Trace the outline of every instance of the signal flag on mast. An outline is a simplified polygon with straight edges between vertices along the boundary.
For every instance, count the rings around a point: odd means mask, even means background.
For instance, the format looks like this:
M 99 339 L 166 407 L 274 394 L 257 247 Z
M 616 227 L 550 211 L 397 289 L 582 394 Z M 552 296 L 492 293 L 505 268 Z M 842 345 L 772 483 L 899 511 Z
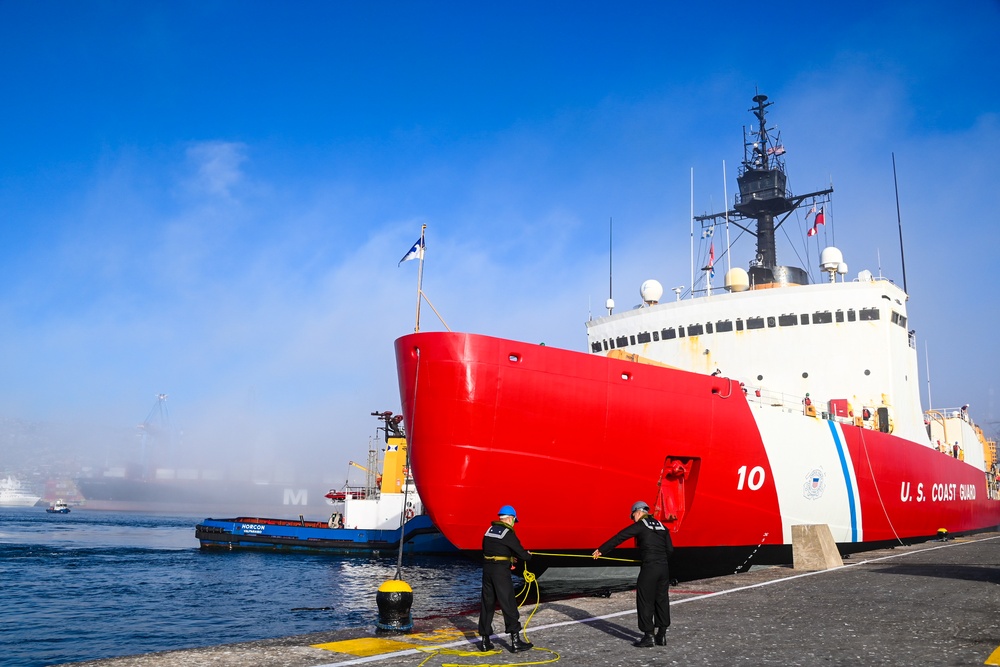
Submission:
M 825 225 L 825 219 L 824 208 L 820 208 L 815 217 L 813 226 L 807 233 L 807 237 L 812 237 L 818 233 L 818 225 Z
M 411 248 L 403 257 L 399 262 L 397 266 L 399 266 L 404 262 L 414 259 L 423 257 L 424 243 L 423 235 Z

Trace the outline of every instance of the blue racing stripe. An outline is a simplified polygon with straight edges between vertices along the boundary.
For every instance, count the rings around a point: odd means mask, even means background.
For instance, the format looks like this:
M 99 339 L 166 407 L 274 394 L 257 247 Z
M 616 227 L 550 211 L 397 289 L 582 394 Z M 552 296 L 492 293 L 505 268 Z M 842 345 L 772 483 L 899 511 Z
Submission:
M 854 493 L 854 485 L 852 472 L 849 468 L 844 449 L 844 444 L 841 439 L 834 421 L 828 420 L 828 425 L 831 431 L 837 450 L 846 484 L 850 509 L 852 542 L 858 542 L 857 516 Z

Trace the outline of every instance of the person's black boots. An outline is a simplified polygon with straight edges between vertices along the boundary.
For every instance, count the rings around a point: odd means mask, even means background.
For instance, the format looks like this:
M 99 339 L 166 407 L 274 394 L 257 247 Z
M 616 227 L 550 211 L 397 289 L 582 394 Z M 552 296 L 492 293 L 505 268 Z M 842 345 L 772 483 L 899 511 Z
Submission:
M 633 643 L 633 646 L 638 647 L 654 647 L 654 639 L 653 634 L 648 632 L 643 634 L 643 637 L 639 640 Z
M 658 646 L 665 646 L 666 631 L 666 627 L 662 627 L 657 630 L 655 637 L 655 644 Z
M 510 634 L 510 648 L 511 652 L 517 652 L 529 650 L 533 648 L 533 644 L 526 641 L 521 638 L 519 632 Z
M 492 650 L 494 647 L 489 636 L 483 636 L 481 644 L 481 651 L 486 652 Z

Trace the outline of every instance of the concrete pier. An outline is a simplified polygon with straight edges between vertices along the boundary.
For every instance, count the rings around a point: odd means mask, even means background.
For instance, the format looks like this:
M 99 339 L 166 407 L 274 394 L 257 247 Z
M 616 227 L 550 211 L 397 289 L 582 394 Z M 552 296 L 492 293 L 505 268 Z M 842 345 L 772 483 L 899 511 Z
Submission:
M 479 653 L 476 649 L 476 614 L 415 621 L 415 633 L 390 637 L 376 636 L 373 627 L 71 664 L 90 667 L 336 667 L 351 665 L 402 666 L 559 664 L 564 665 L 805 665 L 1000 665 L 1000 532 L 985 532 L 970 536 L 862 553 L 844 559 L 844 566 L 805 572 L 787 566 L 756 568 L 746 573 L 681 583 L 671 591 L 672 622 L 665 647 L 635 648 L 630 643 L 638 638 L 633 592 L 614 593 L 608 598 L 580 598 L 541 603 L 524 631 L 536 649 L 518 654 L 508 653 L 506 635 L 496 638 L 497 653 Z M 521 609 L 523 624 L 533 608 Z

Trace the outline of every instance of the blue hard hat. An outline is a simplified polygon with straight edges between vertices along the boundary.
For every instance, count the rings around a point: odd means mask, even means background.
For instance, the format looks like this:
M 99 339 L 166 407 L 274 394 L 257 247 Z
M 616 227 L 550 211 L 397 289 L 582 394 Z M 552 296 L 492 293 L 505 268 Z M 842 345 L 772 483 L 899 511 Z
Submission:
M 498 512 L 498 516 L 512 516 L 517 523 L 518 521 L 515 509 L 510 505 L 503 505 Z

